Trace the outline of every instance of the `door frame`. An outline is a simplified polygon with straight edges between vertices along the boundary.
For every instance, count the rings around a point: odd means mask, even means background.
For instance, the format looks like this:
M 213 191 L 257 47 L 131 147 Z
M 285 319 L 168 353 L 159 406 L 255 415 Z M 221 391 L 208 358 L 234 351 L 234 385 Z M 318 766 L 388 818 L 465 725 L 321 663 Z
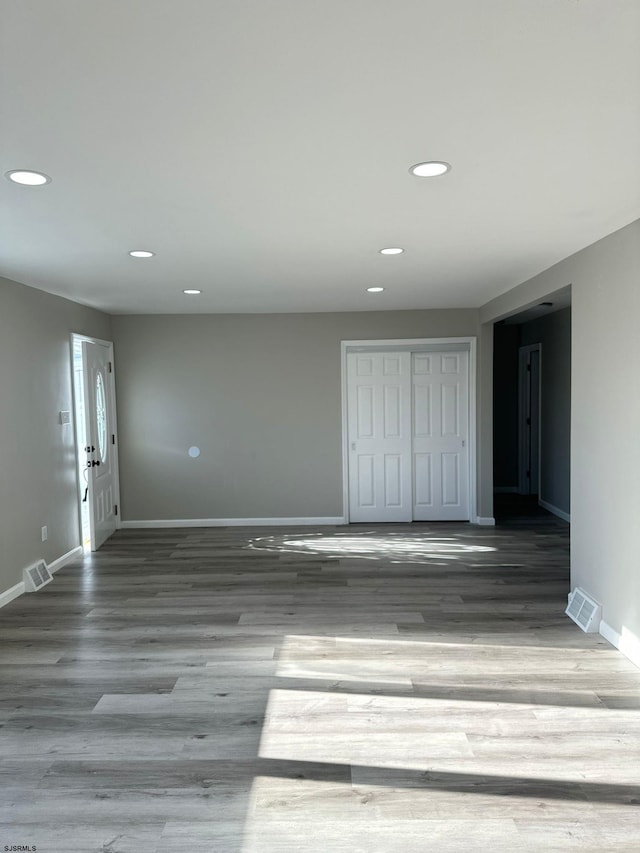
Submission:
M 538 501 L 540 497 L 540 493 L 542 466 L 542 432 L 541 428 L 542 422 L 542 344 L 538 342 L 533 344 L 520 346 L 518 350 L 519 361 L 518 366 L 518 493 L 522 495 L 533 494 L 527 490 L 527 478 L 526 473 L 528 466 L 528 462 L 525 451 L 528 446 L 526 438 L 527 399 L 526 401 L 527 373 L 526 367 L 529 362 L 529 356 L 533 351 L 538 351 L 538 442 L 538 474 L 537 491 Z
M 477 512 L 477 397 L 476 391 L 477 379 L 477 336 L 454 337 L 364 340 L 341 340 L 342 461 L 343 507 L 343 523 L 350 523 L 349 513 L 348 426 L 348 395 L 347 356 L 348 352 L 387 351 L 407 351 L 411 352 L 436 351 L 443 346 L 451 348 L 455 345 L 469 352 L 469 375 L 468 379 L 469 399 L 469 519 L 471 523 L 479 523 Z
M 75 467 L 77 490 L 77 513 L 80 542 L 82 545 L 82 484 L 80 480 L 78 462 L 81 452 L 84 453 L 84 448 L 80 448 L 77 418 L 76 416 L 77 406 L 73 359 L 74 343 L 78 341 L 107 346 L 111 365 L 110 399 L 113 415 L 113 426 L 115 437 L 115 443 L 110 449 L 113 454 L 114 462 L 114 486 L 115 500 L 118 510 L 116 517 L 116 529 L 121 529 L 122 523 L 120 492 L 119 463 L 119 445 L 116 403 L 116 385 L 114 351 L 113 342 L 79 333 L 71 332 L 70 337 L 70 343 L 71 357 L 70 362 L 73 408 L 74 442 L 76 455 L 75 460 Z M 83 365 L 83 381 L 84 379 L 84 363 Z

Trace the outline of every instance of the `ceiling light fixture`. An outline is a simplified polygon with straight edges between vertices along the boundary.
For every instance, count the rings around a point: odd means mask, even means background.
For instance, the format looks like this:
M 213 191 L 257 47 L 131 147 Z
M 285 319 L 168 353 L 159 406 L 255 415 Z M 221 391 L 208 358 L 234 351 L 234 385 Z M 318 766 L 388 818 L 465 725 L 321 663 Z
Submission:
M 201 294 L 201 290 L 197 289 L 187 289 L 183 290 L 183 293 L 187 295 L 197 295 Z
M 403 253 L 405 249 L 398 247 L 388 247 L 380 250 L 379 249 L 379 253 L 385 255 L 395 255 Z
M 416 164 L 409 169 L 410 173 L 418 177 L 435 177 L 440 176 L 448 172 L 451 168 L 450 164 L 443 161 L 429 161 Z
M 21 185 L 28 186 L 40 186 L 51 182 L 51 178 L 43 173 L 30 170 L 8 170 L 5 174 L 8 180 Z
M 366 292 L 375 293 L 376 293 L 384 291 L 384 287 L 368 287 Z
M 146 250 L 133 250 L 128 253 L 131 257 L 138 258 L 149 258 L 154 256 L 155 254 L 154 252 Z

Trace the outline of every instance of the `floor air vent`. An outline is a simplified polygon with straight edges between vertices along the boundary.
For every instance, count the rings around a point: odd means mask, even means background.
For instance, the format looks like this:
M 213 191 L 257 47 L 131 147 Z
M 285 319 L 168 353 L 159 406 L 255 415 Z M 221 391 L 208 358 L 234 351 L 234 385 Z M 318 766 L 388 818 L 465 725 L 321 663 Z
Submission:
M 568 605 L 565 612 L 582 630 L 589 633 L 598 631 L 601 618 L 601 606 L 591 598 L 580 588 L 576 587 L 569 597 Z
M 43 559 L 32 566 L 23 570 L 23 578 L 25 586 L 25 591 L 29 592 L 33 592 L 38 590 L 51 581 L 53 578 Z

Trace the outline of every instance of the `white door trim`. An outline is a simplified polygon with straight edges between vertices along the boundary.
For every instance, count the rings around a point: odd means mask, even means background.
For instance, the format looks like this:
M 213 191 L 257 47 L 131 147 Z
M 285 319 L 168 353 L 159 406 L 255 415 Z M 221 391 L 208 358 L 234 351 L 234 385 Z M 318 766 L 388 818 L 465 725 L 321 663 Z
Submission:
M 116 384 L 114 351 L 113 342 L 73 332 L 70 334 L 71 362 L 70 366 L 73 406 L 74 441 L 77 461 L 80 452 L 85 450 L 79 446 L 78 426 L 76 415 L 76 393 L 75 389 L 73 355 L 75 341 L 85 342 L 102 345 L 107 347 L 112 368 L 111 373 L 110 393 L 111 397 L 110 402 L 113 415 L 113 426 L 115 437 L 115 445 L 110 449 L 113 453 L 115 470 L 114 474 L 115 488 L 115 502 L 118 508 L 118 512 L 116 516 L 116 529 L 120 529 L 122 525 L 122 513 L 120 497 L 119 466 L 119 443 L 117 423 L 116 396 Z M 80 505 L 82 486 L 78 474 L 78 466 L 76 460 L 77 506 L 78 525 L 80 540 L 82 544 L 82 527 L 81 504 Z
M 347 355 L 348 351 L 364 351 L 407 350 L 412 352 L 435 350 L 443 346 L 469 348 L 469 499 L 470 521 L 474 523 L 481 523 L 477 515 L 477 467 L 476 460 L 477 430 L 476 426 L 477 422 L 476 375 L 477 371 L 477 338 L 473 336 L 457 337 L 365 340 L 341 340 L 341 389 L 342 411 L 342 471 L 343 493 L 343 523 L 349 524 L 349 480 L 348 457 L 348 418 Z

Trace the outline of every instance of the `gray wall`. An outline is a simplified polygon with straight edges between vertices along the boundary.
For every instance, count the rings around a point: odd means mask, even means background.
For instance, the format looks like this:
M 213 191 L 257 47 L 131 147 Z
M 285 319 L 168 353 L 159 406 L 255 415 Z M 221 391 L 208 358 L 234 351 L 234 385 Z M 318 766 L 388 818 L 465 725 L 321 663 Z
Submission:
M 494 332 L 493 391 L 494 435 L 493 445 L 494 453 L 494 488 L 517 488 L 519 476 L 518 435 L 518 369 L 518 351 L 520 344 L 520 325 L 495 325 Z
M 637 343 L 640 312 L 640 219 L 565 260 L 484 306 L 479 313 L 484 325 L 543 300 L 546 295 L 572 284 L 571 452 L 572 586 L 581 585 L 602 604 L 604 621 L 626 639 L 627 649 L 640 662 L 640 572 L 638 568 L 638 533 L 640 514 L 640 395 L 637 390 L 640 373 L 640 348 Z
M 121 316 L 113 318 L 120 445 L 121 499 L 124 520 L 211 518 L 342 517 L 340 340 L 347 339 L 381 339 L 477 335 L 477 310 L 454 310 L 285 315 Z M 187 456 L 189 445 L 198 445 L 203 453 L 195 460 Z
M 478 379 L 477 394 L 478 410 L 477 431 L 478 439 L 477 452 L 478 516 L 487 519 L 493 519 L 493 428 L 493 359 L 494 331 L 492 322 L 481 322 L 479 333 L 478 362 Z
M 541 345 L 540 487 L 540 499 L 570 515 L 571 397 L 571 309 L 567 308 L 521 325 L 521 346 L 537 343 Z
M 70 335 L 72 331 L 109 339 L 111 321 L 106 315 L 61 298 L 0 278 L 0 593 L 22 580 L 22 569 L 42 557 L 50 563 L 79 545 L 75 451 L 73 427 L 59 425 L 59 410 L 72 410 Z M 48 525 L 48 541 L 41 542 L 41 528 Z

